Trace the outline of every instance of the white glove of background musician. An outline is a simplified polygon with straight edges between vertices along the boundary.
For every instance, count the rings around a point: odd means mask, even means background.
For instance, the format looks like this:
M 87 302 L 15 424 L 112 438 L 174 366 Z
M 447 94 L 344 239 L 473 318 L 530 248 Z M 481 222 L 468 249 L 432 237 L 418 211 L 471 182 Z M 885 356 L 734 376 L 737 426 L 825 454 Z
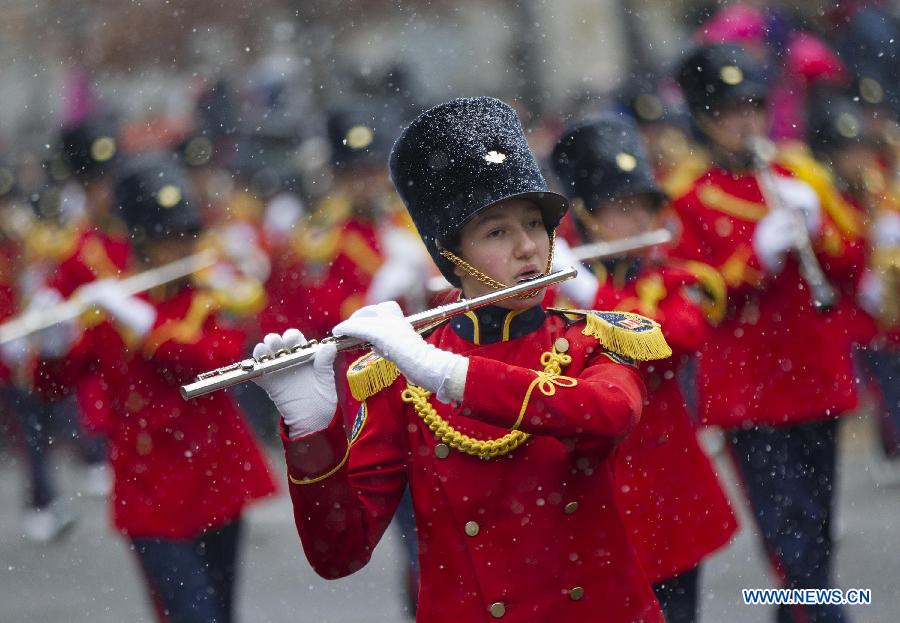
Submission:
M 566 241 L 558 237 L 555 242 L 552 270 L 559 270 L 565 269 L 571 266 L 577 269 L 577 277 L 561 282 L 559 286 L 563 293 L 577 305 L 584 308 L 593 308 L 599 285 L 598 280 L 591 270 L 580 263 L 575 257 Z
M 102 279 L 87 284 L 78 290 L 78 296 L 88 302 L 96 305 L 108 313 L 120 324 L 139 337 L 145 337 L 152 329 L 156 321 L 157 313 L 154 307 L 149 303 L 136 297 L 124 295 L 121 291 L 121 284 L 116 279 Z
M 316 354 L 313 363 L 290 368 L 256 378 L 254 382 L 265 390 L 283 418 L 289 437 L 293 438 L 323 430 L 331 423 L 337 404 L 337 395 L 333 367 L 336 354 L 336 344 L 329 343 L 322 346 Z M 258 360 L 267 357 L 274 357 L 279 351 L 305 345 L 307 341 L 298 329 L 289 329 L 281 335 L 271 333 L 265 336 L 264 340 L 253 348 L 253 357 Z
M 446 402 L 462 400 L 468 366 L 468 359 L 460 355 L 439 349 L 425 341 L 405 318 L 398 304 L 394 300 L 363 307 L 333 329 L 334 336 L 350 336 L 369 342 L 377 354 L 393 362 L 404 376 L 412 383 L 436 394 L 439 401 Z
M 763 266 L 770 272 L 778 274 L 783 268 L 787 253 L 798 245 L 794 229 L 794 216 L 790 211 L 800 212 L 803 218 L 803 222 L 810 237 L 816 237 L 821 227 L 821 210 L 818 197 L 813 189 L 804 182 L 790 178 L 775 176 L 775 189 L 786 210 L 773 210 L 759 221 L 753 235 L 753 246 Z

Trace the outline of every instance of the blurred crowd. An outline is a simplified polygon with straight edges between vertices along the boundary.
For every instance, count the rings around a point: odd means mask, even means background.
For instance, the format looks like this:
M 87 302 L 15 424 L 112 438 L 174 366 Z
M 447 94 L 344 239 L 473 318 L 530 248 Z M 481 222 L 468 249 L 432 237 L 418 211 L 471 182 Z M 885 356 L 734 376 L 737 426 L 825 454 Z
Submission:
M 80 301 L 78 316 L 0 343 L 0 376 L 3 393 L 3 431 L 25 451 L 28 487 L 23 504 L 23 535 L 39 543 L 59 538 L 77 519 L 57 488 L 50 462 L 53 437 L 72 436 L 87 465 L 85 491 L 104 497 L 112 488 L 111 460 L 118 479 L 149 469 L 157 480 L 144 485 L 153 490 L 174 475 L 146 461 L 157 435 L 175 428 L 173 412 L 192 408 L 171 392 L 198 372 L 239 361 L 264 334 L 298 328 L 309 338 L 324 338 L 333 326 L 364 305 L 397 299 L 410 314 L 450 300 L 456 295 L 433 264 L 390 182 L 387 165 L 390 148 L 406 123 L 425 108 L 405 67 L 400 63 L 363 76 L 343 96 L 321 111 L 289 111 L 288 84 L 276 76 L 243 91 L 223 77 L 198 85 L 190 118 L 123 118 L 91 99 L 89 78 L 74 76 L 75 89 L 51 149 L 23 154 L 10 145 L 0 156 L 0 320 L 51 312 L 68 299 Z M 885 3 L 848 2 L 833 8 L 813 23 L 790 11 L 735 3 L 709 12 L 693 35 L 693 45 L 736 45 L 761 67 L 768 137 L 777 148 L 776 163 L 813 188 L 832 228 L 819 244 L 852 257 L 853 277 L 840 285 L 842 328 L 854 345 L 860 381 L 879 421 L 878 477 L 900 482 L 900 398 L 897 393 L 900 364 L 900 66 L 896 54 L 900 20 Z M 636 70 L 615 93 L 573 99 L 567 110 L 534 110 L 512 98 L 552 187 L 565 188 L 552 173 L 553 149 L 568 123 L 603 112 L 635 123 L 658 190 L 670 202 L 685 196 L 722 153 L 711 148 L 673 67 L 655 71 Z M 198 469 L 198 484 L 224 460 L 251 465 L 223 489 L 186 508 L 171 499 L 166 518 L 133 511 L 140 503 L 161 504 L 143 490 L 116 489 L 116 527 L 131 538 L 149 569 L 169 554 L 155 541 L 190 535 L 214 525 L 217 537 L 236 544 L 242 506 L 275 490 L 274 480 L 238 407 L 209 402 L 203 421 L 229 430 L 240 452 L 204 430 L 184 431 L 193 452 L 207 443 L 216 459 Z M 216 258 L 186 278 L 159 284 L 137 295 L 142 305 L 123 305 L 117 297 L 123 280 L 207 249 Z M 235 394 L 263 437 L 274 438 L 277 417 L 259 390 L 244 387 Z M 575 205 L 557 234 L 571 248 L 590 241 Z M 148 388 L 146 373 L 162 360 L 174 366 L 168 389 Z M 144 404 L 167 405 L 166 421 L 135 423 Z M 665 207 L 662 220 L 678 240 L 684 229 L 678 214 Z M 574 286 L 556 293 L 557 300 L 589 305 Z M 745 267 L 725 263 L 716 267 L 726 283 Z M 98 370 L 120 366 L 115 384 Z M 114 319 L 118 337 L 96 328 Z M 120 408 L 135 416 L 125 424 L 115 421 Z M 415 565 L 410 570 L 410 596 L 415 594 Z

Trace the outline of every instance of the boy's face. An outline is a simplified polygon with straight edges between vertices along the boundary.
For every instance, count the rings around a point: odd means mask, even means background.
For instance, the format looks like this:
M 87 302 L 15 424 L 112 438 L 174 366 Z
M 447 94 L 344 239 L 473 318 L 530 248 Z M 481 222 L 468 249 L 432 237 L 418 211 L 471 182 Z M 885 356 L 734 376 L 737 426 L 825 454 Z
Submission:
M 524 279 L 541 275 L 546 270 L 550 249 L 550 242 L 540 209 L 529 200 L 512 199 L 495 205 L 479 214 L 464 225 L 460 233 L 460 244 L 456 252 L 464 260 L 490 277 L 507 285 L 514 285 Z M 464 295 L 469 298 L 492 292 L 492 288 L 482 283 L 455 266 L 454 272 L 460 278 Z M 536 294 L 525 299 L 510 299 L 498 305 L 509 309 L 526 309 L 540 302 L 543 296 L 543 289 Z
M 655 198 L 648 194 L 643 193 L 607 201 L 599 202 L 594 208 L 593 213 L 584 213 L 579 216 L 585 226 L 592 241 L 613 240 L 635 236 L 648 231 L 658 226 L 659 217 Z
M 764 107 L 761 103 L 746 102 L 729 105 L 712 114 L 702 115 L 698 120 L 699 124 L 703 131 L 715 145 L 727 152 L 733 154 L 742 154 L 747 152 L 747 140 L 753 137 L 765 137 L 768 129 L 768 117 Z

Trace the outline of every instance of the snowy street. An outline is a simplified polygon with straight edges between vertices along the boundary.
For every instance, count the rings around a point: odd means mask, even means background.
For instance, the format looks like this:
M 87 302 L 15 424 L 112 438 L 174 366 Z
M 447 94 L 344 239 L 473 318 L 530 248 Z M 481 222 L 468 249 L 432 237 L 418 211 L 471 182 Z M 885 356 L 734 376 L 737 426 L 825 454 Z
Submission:
M 41 547 L 24 542 L 19 533 L 19 507 L 21 476 L 8 454 L 0 468 L 0 558 L 3 564 L 0 597 L 3 623 L 108 623 L 152 621 L 135 563 L 123 540 L 110 533 L 104 503 L 84 498 L 74 500 L 82 519 L 62 543 Z M 391 529 L 366 569 L 346 579 L 329 583 L 316 577 L 304 559 L 292 523 L 289 500 L 282 494 L 276 500 L 257 506 L 249 516 L 249 529 L 244 545 L 238 604 L 239 621 L 247 623 L 380 623 L 403 621 L 398 535 Z M 869 422 L 850 418 L 843 425 L 838 517 L 842 536 L 838 548 L 836 574 L 839 588 L 871 588 L 873 604 L 849 609 L 854 621 L 861 623 L 888 623 L 896 621 L 900 564 L 895 537 L 900 527 L 900 489 L 877 490 L 868 472 Z M 703 574 L 702 622 L 761 623 L 772 621 L 771 607 L 742 605 L 739 589 L 771 586 L 763 562 L 746 521 L 746 513 L 741 509 L 743 528 L 735 544 L 712 559 Z M 62 480 L 72 491 L 75 475 L 63 473 Z M 269 453 L 277 467 L 281 457 Z

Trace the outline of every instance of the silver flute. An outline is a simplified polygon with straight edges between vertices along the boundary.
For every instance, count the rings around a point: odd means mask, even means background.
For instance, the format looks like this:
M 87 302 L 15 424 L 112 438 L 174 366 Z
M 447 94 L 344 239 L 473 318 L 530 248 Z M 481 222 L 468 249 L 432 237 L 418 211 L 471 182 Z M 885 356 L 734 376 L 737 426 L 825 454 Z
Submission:
M 316 354 L 324 344 L 335 343 L 339 352 L 368 348 L 369 344 L 359 339 L 344 336 L 325 338 L 321 341 L 311 340 L 304 345 L 277 353 L 275 357 L 259 360 L 248 358 L 225 367 L 200 374 L 195 381 L 180 388 L 183 398 L 187 400 L 254 379 L 267 374 L 312 362 Z M 551 273 L 471 299 L 465 299 L 408 316 L 406 319 L 418 332 L 461 314 L 513 298 L 527 296 L 544 288 L 575 277 L 577 273 L 575 268 L 569 268 Z
M 776 190 L 774 175 L 771 168 L 771 164 L 776 152 L 774 144 L 766 138 L 752 137 L 747 142 L 753 158 L 757 181 L 766 203 L 771 209 L 783 211 L 791 216 L 791 227 L 795 245 L 794 253 L 798 262 L 801 276 L 810 291 L 813 306 L 817 311 L 824 312 L 833 308 L 837 301 L 837 292 L 829 282 L 814 252 L 802 215 L 796 210 L 791 210 L 784 205 Z
M 92 306 L 93 302 L 84 298 L 77 291 L 73 296 L 50 308 L 27 311 L 0 325 L 0 344 L 24 337 L 63 322 L 77 318 L 86 310 Z M 153 288 L 182 278 L 209 267 L 216 263 L 216 254 L 210 250 L 205 250 L 165 265 L 117 280 L 117 286 L 122 297 L 132 296 Z

